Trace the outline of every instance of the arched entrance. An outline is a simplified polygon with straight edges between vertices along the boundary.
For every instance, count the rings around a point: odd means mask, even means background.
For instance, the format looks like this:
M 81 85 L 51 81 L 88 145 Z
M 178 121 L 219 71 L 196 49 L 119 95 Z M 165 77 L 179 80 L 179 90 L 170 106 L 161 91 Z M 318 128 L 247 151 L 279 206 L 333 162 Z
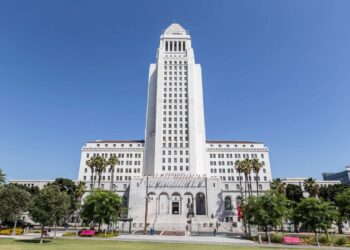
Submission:
M 202 193 L 197 193 L 196 198 L 196 214 L 199 215 L 205 215 L 206 213 L 205 199 L 205 195 Z

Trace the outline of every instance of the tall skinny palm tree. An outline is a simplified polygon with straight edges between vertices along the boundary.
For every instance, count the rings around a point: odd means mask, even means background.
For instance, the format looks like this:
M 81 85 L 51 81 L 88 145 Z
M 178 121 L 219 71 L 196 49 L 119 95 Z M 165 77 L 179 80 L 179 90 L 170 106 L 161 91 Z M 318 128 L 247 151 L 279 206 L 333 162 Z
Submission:
M 251 162 L 253 171 L 255 172 L 256 176 L 256 187 L 257 197 L 259 194 L 259 186 L 258 188 L 259 180 L 259 173 L 262 167 L 262 163 L 257 159 L 253 159 Z
M 105 171 L 106 167 L 106 162 L 105 158 L 104 158 L 100 156 L 96 156 L 94 160 L 94 165 L 96 169 L 96 172 L 98 176 L 98 188 L 100 188 L 101 183 L 102 173 Z
M 245 187 L 246 191 L 245 192 L 245 196 L 247 196 L 247 180 L 248 182 L 248 191 L 249 197 L 251 194 L 251 183 L 249 178 L 251 173 L 252 168 L 251 167 L 251 163 L 249 159 L 246 159 L 242 161 L 243 167 L 243 171 L 245 178 Z
M 90 159 L 86 161 L 86 165 L 90 168 L 91 172 L 91 187 L 90 189 L 92 190 L 94 186 L 94 180 L 93 182 L 94 176 L 94 168 L 95 170 L 94 161 L 95 157 L 91 157 Z
M 241 174 L 243 171 L 243 166 L 241 161 L 240 160 L 236 160 L 235 163 L 235 168 L 239 175 L 239 181 L 241 196 L 241 200 L 243 197 L 243 190 L 242 183 Z
M 4 183 L 5 185 L 5 179 L 6 175 L 2 170 L 1 168 L 0 171 L 0 185 L 1 187 Z
M 108 163 L 107 163 L 110 167 L 109 166 L 109 170 L 111 173 L 111 179 L 110 190 L 113 190 L 114 175 L 115 167 L 118 163 L 118 159 L 114 153 L 108 160 Z
M 311 178 L 309 178 L 304 181 L 304 186 L 305 192 L 306 190 L 309 194 L 309 197 L 316 197 L 319 193 L 319 186 L 316 182 L 315 179 Z

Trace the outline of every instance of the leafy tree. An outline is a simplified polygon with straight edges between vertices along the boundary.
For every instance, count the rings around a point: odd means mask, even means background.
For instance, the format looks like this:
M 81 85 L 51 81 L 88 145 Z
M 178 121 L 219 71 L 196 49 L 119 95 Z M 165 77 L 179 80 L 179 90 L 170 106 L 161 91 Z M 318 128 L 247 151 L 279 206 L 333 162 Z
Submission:
M 289 184 L 286 187 L 286 195 L 287 199 L 296 203 L 299 203 L 303 197 L 303 193 L 302 189 L 299 185 Z
M 299 185 L 289 184 L 286 187 L 286 198 L 290 201 L 288 206 L 291 211 L 293 211 L 296 207 L 303 197 L 303 193 L 302 189 Z M 293 222 L 295 232 L 298 232 L 298 220 L 295 218 L 294 217 L 292 212 L 289 219 Z
M 338 194 L 342 192 L 349 187 L 350 186 L 348 186 L 344 184 L 334 184 L 336 185 L 321 186 L 319 189 L 319 197 L 323 199 L 332 203 L 335 203 L 336 197 Z
M 115 154 L 113 154 L 108 160 L 107 165 L 111 166 L 109 168 L 110 173 L 111 171 L 111 179 L 110 190 L 113 190 L 114 175 L 115 167 L 118 163 L 118 160 Z
M 29 203 L 31 198 L 30 194 L 26 191 L 17 187 L 14 185 L 5 185 L 4 188 L 0 189 L 0 220 L 3 221 L 15 222 L 15 226 L 16 228 L 17 220 L 22 213 L 26 212 Z
M 342 233 L 342 222 L 345 221 L 350 221 L 350 188 L 347 188 L 342 192 L 336 195 L 335 199 L 335 203 L 339 210 L 340 215 L 339 217 L 338 224 L 338 228 L 340 225 L 340 231 L 338 232 Z
M 277 178 L 273 180 L 271 184 L 271 189 L 279 194 L 285 194 L 286 192 L 286 184 L 279 178 Z
M 294 217 L 298 222 L 302 222 L 305 227 L 310 230 L 314 232 L 317 238 L 317 230 L 323 230 L 326 234 L 328 239 L 328 230 L 335 221 L 337 221 L 339 214 L 336 207 L 328 202 L 317 199 L 313 197 L 309 197 L 311 198 L 306 198 L 301 201 L 297 206 L 294 211 Z
M 15 183 L 11 183 L 8 185 L 11 185 L 26 191 L 29 192 L 32 197 L 38 194 L 39 192 L 39 187 L 37 186 L 28 186 L 21 184 Z
M 256 175 L 256 187 L 257 197 L 259 194 L 259 185 L 258 187 L 259 181 L 259 173 L 261 169 L 263 166 L 261 162 L 257 159 L 255 159 L 251 160 L 251 162 L 252 168 Z
M 305 190 L 309 193 L 309 197 L 317 197 L 317 196 L 319 192 L 319 186 L 316 182 L 316 180 L 312 178 L 309 178 L 304 181 L 304 186 Z
M 90 195 L 86 197 L 83 204 L 82 209 L 81 215 L 85 223 L 98 223 L 98 227 L 100 231 L 102 223 L 109 225 L 112 221 L 116 221 L 122 205 L 122 202 L 120 196 L 112 191 L 106 190 L 96 189 L 98 190 L 93 191 Z
M 75 182 L 70 179 L 64 178 L 56 178 L 54 182 L 47 184 L 50 185 L 56 185 L 59 189 L 62 192 L 66 192 L 70 199 L 70 204 L 69 211 L 71 215 L 75 210 L 77 206 L 76 193 L 77 186 L 76 186 Z
M 34 197 L 33 201 L 31 202 L 28 210 L 29 214 L 33 221 L 41 224 L 42 228 L 41 238 L 40 243 L 42 243 L 43 239 L 43 232 L 45 226 L 52 226 L 57 224 L 66 217 L 69 210 L 70 203 L 70 199 L 66 192 L 61 192 L 57 185 L 49 185 L 40 190 L 38 195 Z
M 288 214 L 287 205 L 287 200 L 285 195 L 281 195 L 275 192 L 269 192 L 264 195 L 256 197 L 253 196 L 249 197 L 248 201 L 243 210 L 248 221 L 251 224 L 257 225 L 263 228 L 267 236 L 269 229 L 274 227 L 281 226 L 285 217 L 286 219 Z
M 2 170 L 1 168 L 0 170 L 0 187 L 5 184 L 5 183 L 6 177 L 5 179 L 6 175 Z
M 336 199 L 337 195 L 345 191 L 348 187 L 347 185 L 341 184 L 337 184 L 333 185 L 325 186 L 320 187 L 319 192 L 319 197 L 326 201 L 327 201 L 338 207 L 340 212 L 340 215 L 337 222 L 338 227 L 338 231 L 339 233 L 343 233 L 343 222 L 346 221 L 346 215 L 342 213 L 343 211 L 341 210 L 342 204 L 338 204 L 337 200 Z

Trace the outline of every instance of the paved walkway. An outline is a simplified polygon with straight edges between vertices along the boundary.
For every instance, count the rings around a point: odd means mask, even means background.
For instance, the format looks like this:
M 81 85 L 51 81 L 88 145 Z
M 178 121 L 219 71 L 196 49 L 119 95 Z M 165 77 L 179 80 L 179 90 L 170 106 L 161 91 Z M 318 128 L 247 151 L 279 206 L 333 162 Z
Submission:
M 174 236 L 154 235 L 122 235 L 113 238 L 115 239 L 125 241 L 142 241 L 155 242 L 178 243 L 190 243 L 213 244 L 232 244 L 247 245 L 245 244 L 253 245 L 257 245 L 257 243 L 244 239 L 231 237 L 209 236 Z

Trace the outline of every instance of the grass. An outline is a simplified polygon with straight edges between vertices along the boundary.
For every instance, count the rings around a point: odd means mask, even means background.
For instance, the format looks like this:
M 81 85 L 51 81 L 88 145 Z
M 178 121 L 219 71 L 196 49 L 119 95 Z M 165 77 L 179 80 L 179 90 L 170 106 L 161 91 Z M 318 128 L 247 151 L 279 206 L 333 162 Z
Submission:
M 248 250 L 269 249 L 273 249 L 271 248 L 243 246 L 231 245 L 233 246 L 223 245 L 187 244 L 177 243 L 162 243 L 140 242 L 126 242 L 114 240 L 98 240 L 90 239 L 86 240 L 72 239 L 66 239 L 46 240 L 42 245 L 38 244 L 39 240 L 22 240 L 4 239 L 0 239 L 0 250 L 38 250 L 42 249 L 49 250 L 97 250 L 101 249 L 106 250 L 143 250 L 203 250 L 207 249 L 214 250 Z M 279 248 L 273 248 L 276 250 Z

